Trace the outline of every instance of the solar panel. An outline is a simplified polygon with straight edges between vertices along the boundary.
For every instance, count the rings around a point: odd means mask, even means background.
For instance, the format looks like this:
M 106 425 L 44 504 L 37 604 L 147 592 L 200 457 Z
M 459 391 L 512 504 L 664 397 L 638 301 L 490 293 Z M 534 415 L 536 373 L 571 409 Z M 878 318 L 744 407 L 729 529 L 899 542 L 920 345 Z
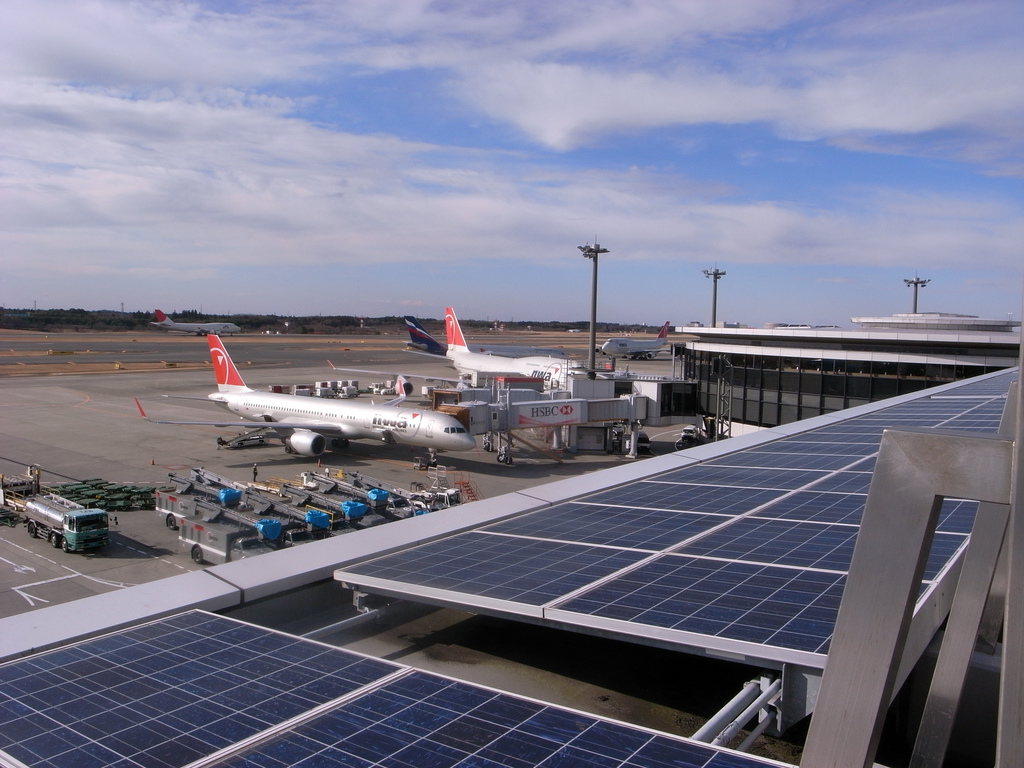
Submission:
M 542 605 L 638 562 L 646 556 L 646 552 L 562 542 L 515 538 L 472 532 L 426 544 L 405 552 L 402 557 L 385 557 L 367 562 L 360 567 L 361 575 L 379 580 L 392 580 L 414 577 L 418 588 L 453 590 L 497 600 L 514 601 L 533 606 Z
M 701 635 L 817 653 L 825 653 L 839 607 L 845 574 L 671 555 L 666 555 L 558 606 L 560 615 L 573 613 Z
M 872 476 L 871 467 L 867 466 L 864 471 L 838 472 L 823 478 L 808 489 L 813 491 L 866 495 L 869 490 Z
M 412 672 L 276 736 L 211 764 L 220 768 L 253 768 L 257 766 L 297 766 L 323 768 L 384 765 L 414 768 L 471 768 L 530 768 L 534 766 L 602 766 L 606 768 L 757 768 L 772 764 L 754 757 L 698 744 L 420 672 Z
M 747 468 L 730 465 L 718 466 L 711 462 L 669 472 L 659 476 L 660 481 L 687 483 L 710 486 L 755 488 L 788 490 L 795 489 L 824 478 L 829 473 L 822 471 L 810 471 L 792 467 L 778 467 L 766 469 Z
M 711 534 L 679 548 L 678 552 L 698 556 L 805 568 L 834 570 L 843 573 L 848 569 L 858 528 L 854 525 L 753 518 L 742 518 L 716 530 Z M 940 532 L 936 534 L 924 578 L 930 581 L 966 541 L 966 535 Z
M 794 493 L 787 497 L 784 505 L 769 505 L 761 510 L 753 513 L 755 517 L 766 517 L 812 521 L 824 523 L 842 523 L 859 525 L 864 508 L 866 495 L 857 494 L 808 491 Z
M 698 514 L 676 511 L 578 503 L 567 505 L 556 510 L 546 509 L 524 515 L 481 529 L 486 532 L 574 543 L 597 544 L 649 551 L 660 551 L 690 538 L 732 518 L 719 514 Z
M 0 752 L 31 766 L 86 768 L 90 766 L 181 766 L 398 671 L 396 665 L 198 612 L 193 612 L 0 666 Z
M 495 524 L 340 569 L 337 579 L 363 588 L 513 615 L 517 613 L 687 648 L 726 650 L 768 662 L 793 661 L 822 667 L 883 430 L 904 427 L 966 428 L 986 434 L 997 430 L 1011 372 L 982 382 L 967 382 L 934 398 L 925 393 L 842 420 L 837 420 L 743 450 L 724 442 L 719 456 L 511 518 Z M 949 499 L 944 504 L 920 593 L 925 597 L 963 550 L 977 504 Z M 506 602 L 500 607 L 486 601 L 496 597 Z M 591 570 L 576 567 L 582 558 Z
M 179 768 L 201 760 L 206 765 L 249 767 L 407 766 L 419 768 L 563 765 L 577 764 L 648 768 L 671 765 L 716 768 L 755 768 L 769 764 L 759 759 L 434 675 L 196 611 L 0 665 L 0 762 L 43 768 Z
M 618 505 L 639 509 L 662 509 L 703 513 L 736 514 L 747 512 L 784 495 L 786 491 L 779 489 L 770 489 L 708 486 L 690 483 L 670 482 L 660 477 L 647 480 L 641 480 L 629 485 L 593 494 L 584 498 L 583 503 Z
M 817 454 L 811 451 L 807 451 L 796 453 L 788 451 L 788 445 L 779 446 L 774 450 L 757 450 L 745 451 L 707 462 L 706 466 L 721 466 L 790 469 L 795 461 L 799 461 L 801 468 L 809 470 L 837 470 L 848 466 L 854 461 L 859 461 L 862 457 L 845 454 Z

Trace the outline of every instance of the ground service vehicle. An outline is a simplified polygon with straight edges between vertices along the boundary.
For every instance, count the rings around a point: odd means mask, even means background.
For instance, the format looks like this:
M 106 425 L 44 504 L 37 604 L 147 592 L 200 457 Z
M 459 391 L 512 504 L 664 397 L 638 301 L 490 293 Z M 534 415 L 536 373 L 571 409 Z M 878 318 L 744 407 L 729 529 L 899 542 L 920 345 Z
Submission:
M 45 538 L 56 548 L 63 548 L 65 552 L 80 552 L 105 546 L 108 542 L 109 524 L 107 512 L 101 509 L 91 509 L 54 497 L 32 498 L 25 503 L 23 513 L 27 520 L 27 529 L 30 536 Z
M 206 563 L 221 564 L 271 550 L 269 546 L 264 544 L 254 528 L 238 524 L 206 521 L 197 516 L 181 518 L 179 522 L 179 547 L 189 552 L 191 559 L 198 564 Z

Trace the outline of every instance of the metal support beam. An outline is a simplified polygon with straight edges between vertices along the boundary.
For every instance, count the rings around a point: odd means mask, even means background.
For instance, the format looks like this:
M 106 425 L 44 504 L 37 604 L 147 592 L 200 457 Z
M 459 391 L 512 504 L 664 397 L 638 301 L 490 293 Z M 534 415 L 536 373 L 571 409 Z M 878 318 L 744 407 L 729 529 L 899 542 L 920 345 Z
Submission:
M 1024 431 L 1024 388 L 1019 379 L 1016 397 L 1017 414 L 1014 436 L 1017 448 L 1014 459 L 1014 478 L 1011 514 L 1006 545 L 1008 552 L 1008 573 L 1006 586 L 1002 665 L 999 708 L 999 727 L 997 739 L 996 768 L 1018 768 L 1024 764 L 1024 739 L 1020 738 L 1024 730 L 1024 516 Z M 1022 340 L 1022 357 L 1024 357 L 1024 340 Z
M 909 768 L 942 768 L 971 657 L 977 643 L 1003 544 L 1009 517 L 1009 505 L 982 504 L 977 512 L 939 653 L 922 715 Z M 1011 387 L 1000 425 L 1000 434 L 1012 434 L 1016 420 L 1016 383 Z
M 1014 440 L 1001 436 L 972 436 L 944 430 L 886 431 L 883 436 L 816 706 L 801 763 L 814 768 L 867 768 L 872 765 L 887 708 L 891 702 L 917 597 L 942 502 L 946 496 L 1004 505 L 1010 503 Z

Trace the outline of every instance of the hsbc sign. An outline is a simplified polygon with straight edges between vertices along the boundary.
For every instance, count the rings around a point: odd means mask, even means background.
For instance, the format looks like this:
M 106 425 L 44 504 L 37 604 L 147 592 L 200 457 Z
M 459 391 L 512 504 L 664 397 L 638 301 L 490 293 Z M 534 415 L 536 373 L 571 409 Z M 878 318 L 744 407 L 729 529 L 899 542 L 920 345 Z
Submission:
M 553 426 L 582 423 L 586 421 L 585 414 L 585 406 L 586 400 L 572 400 L 527 402 L 515 404 L 515 415 L 513 421 L 518 427 L 537 426 Z

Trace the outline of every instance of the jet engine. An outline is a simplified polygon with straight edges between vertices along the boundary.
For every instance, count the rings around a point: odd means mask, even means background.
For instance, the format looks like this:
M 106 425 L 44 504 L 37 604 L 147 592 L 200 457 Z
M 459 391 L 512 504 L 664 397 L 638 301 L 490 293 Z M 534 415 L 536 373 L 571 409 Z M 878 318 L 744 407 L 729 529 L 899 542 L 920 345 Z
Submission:
M 299 455 L 306 456 L 319 456 L 324 453 L 326 446 L 326 438 L 320 434 L 304 430 L 294 432 L 291 436 L 285 439 L 286 447 L 291 451 Z

